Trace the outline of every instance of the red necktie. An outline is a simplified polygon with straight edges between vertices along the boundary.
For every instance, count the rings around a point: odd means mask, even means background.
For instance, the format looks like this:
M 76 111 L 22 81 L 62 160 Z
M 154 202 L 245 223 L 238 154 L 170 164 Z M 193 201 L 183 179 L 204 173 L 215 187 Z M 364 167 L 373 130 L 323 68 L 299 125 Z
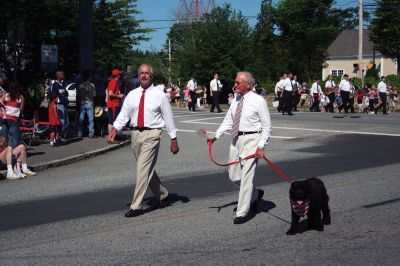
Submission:
M 137 127 L 139 128 L 143 128 L 144 126 L 144 108 L 145 92 L 147 90 L 143 90 L 142 93 L 142 95 L 140 101 L 138 114 Z

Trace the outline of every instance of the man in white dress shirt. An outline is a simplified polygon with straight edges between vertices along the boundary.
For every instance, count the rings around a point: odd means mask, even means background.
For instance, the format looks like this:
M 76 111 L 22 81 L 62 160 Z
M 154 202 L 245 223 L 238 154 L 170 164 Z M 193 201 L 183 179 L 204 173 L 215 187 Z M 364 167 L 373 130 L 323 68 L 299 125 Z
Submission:
M 188 82 L 186 87 L 188 87 L 190 91 L 190 99 L 191 101 L 188 106 L 189 107 L 189 111 L 195 112 L 196 110 L 196 106 L 197 98 L 196 94 L 197 84 L 195 74 L 193 74 L 192 73 L 191 78 Z
M 210 95 L 212 96 L 213 100 L 210 112 L 214 112 L 214 109 L 217 108 L 218 113 L 222 112 L 222 111 L 219 104 L 219 97 L 223 86 L 221 82 L 220 82 L 218 78 L 219 78 L 218 74 L 216 74 L 215 73 L 214 78 L 210 83 Z
M 383 106 L 383 114 L 386 115 L 387 113 L 387 86 L 385 82 L 385 76 L 382 76 L 377 88 L 379 93 L 379 96 L 381 100 L 381 103 L 375 108 L 374 113 L 377 114 L 377 113 Z
M 320 100 L 321 98 L 322 92 L 319 79 L 318 81 L 317 79 L 312 85 L 310 91 L 310 97 L 314 98 L 313 99 L 313 103 L 309 110 L 311 111 L 309 112 L 320 112 L 319 105 Z
M 283 82 L 284 89 L 283 94 L 283 102 L 284 108 L 283 106 L 282 114 L 286 113 L 284 112 L 286 111 L 288 115 L 294 115 L 292 114 L 293 102 L 293 98 L 292 94 L 293 92 L 293 88 L 292 81 L 293 75 L 292 73 L 288 73 L 287 78 L 284 79 Z
M 140 83 L 140 87 L 130 92 L 126 97 L 121 110 L 113 125 L 109 138 L 113 142 L 117 132 L 130 120 L 134 129 L 131 136 L 133 152 L 137 162 L 136 184 L 132 203 L 129 210 L 124 217 L 134 217 L 144 214 L 142 206 L 142 200 L 149 185 L 158 203 L 155 208 L 161 207 L 164 203 L 168 195 L 168 191 L 162 184 L 155 170 L 155 166 L 160 145 L 160 140 L 163 126 L 165 126 L 171 139 L 170 151 L 174 154 L 178 153 L 179 149 L 176 136 L 176 129 L 170 104 L 165 94 L 158 89 L 152 84 L 153 74 L 153 69 L 149 64 L 144 64 L 139 67 L 138 76 Z
M 334 88 L 335 90 L 336 85 L 333 79 L 333 77 L 332 75 L 328 75 L 327 80 L 325 84 L 325 92 L 329 99 L 329 104 L 324 108 L 327 110 L 332 113 L 334 113 L 334 105 L 335 97 L 336 99 Z
M 283 89 L 284 89 L 283 85 L 283 81 L 286 77 L 286 74 L 284 74 L 284 75 L 280 77 L 280 79 L 276 84 L 275 89 L 275 93 L 279 102 L 277 109 L 278 112 L 281 112 L 283 108 Z
M 349 79 L 349 76 L 346 74 L 344 74 L 342 79 L 339 85 L 339 92 L 341 96 L 343 102 L 341 106 L 339 106 L 339 113 L 341 113 L 341 110 L 344 108 L 346 115 L 348 112 L 348 111 L 350 100 L 350 93 L 351 85 L 348 79 Z
M 251 91 L 254 81 L 252 74 L 249 72 L 239 72 L 236 77 L 235 81 L 234 90 L 240 97 L 233 101 L 222 123 L 217 131 L 213 141 L 216 141 L 223 134 L 231 132 L 232 138 L 232 142 L 229 153 L 229 161 L 242 160 L 239 164 L 233 165 L 229 167 L 229 179 L 240 189 L 234 224 L 240 224 L 246 222 L 251 218 L 250 212 L 254 214 L 257 210 L 259 200 L 263 197 L 264 192 L 255 188 L 253 182 L 256 166 L 259 158 L 264 158 L 264 148 L 268 143 L 271 132 L 271 123 L 270 116 L 266 102 L 264 98 Z M 256 158 L 241 160 L 249 155 L 256 153 Z
M 299 103 L 300 103 L 301 91 L 301 86 L 297 79 L 297 77 L 298 76 L 294 75 L 292 80 L 293 96 L 293 111 L 297 112 L 297 108 Z

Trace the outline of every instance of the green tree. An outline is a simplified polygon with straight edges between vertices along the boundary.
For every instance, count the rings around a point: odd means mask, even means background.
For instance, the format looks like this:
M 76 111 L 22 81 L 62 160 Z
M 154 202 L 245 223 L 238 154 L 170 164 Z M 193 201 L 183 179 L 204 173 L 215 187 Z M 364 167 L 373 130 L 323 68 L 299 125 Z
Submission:
M 251 62 L 253 57 L 251 37 L 251 29 L 245 17 L 239 12 L 232 9 L 230 5 L 226 4 L 222 7 L 217 7 L 208 15 L 197 21 L 191 23 L 181 24 L 175 24 L 171 29 L 168 35 L 172 42 L 174 63 L 179 65 L 179 70 L 180 76 L 183 80 L 187 81 L 192 73 L 196 73 L 200 84 L 208 84 L 214 73 L 219 73 L 222 80 L 226 85 L 226 91 L 230 87 L 237 71 L 248 68 Z
M 132 47 L 139 44 L 140 41 L 149 40 L 145 35 L 152 30 L 145 28 L 140 28 L 140 23 L 144 22 L 135 18 L 135 16 L 140 13 L 136 9 L 136 4 L 137 0 L 121 0 L 111 1 L 101 0 L 94 4 L 93 16 L 94 14 L 94 61 L 96 66 L 104 69 L 108 69 L 126 66 L 131 60 L 129 57 Z
M 275 80 L 280 75 L 276 73 L 284 72 L 285 70 L 278 66 L 279 59 L 275 56 L 278 52 L 279 46 L 278 44 L 279 40 L 275 34 L 276 23 L 275 10 L 272 4 L 272 0 L 263 0 L 261 6 L 261 11 L 257 18 L 257 22 L 253 34 L 254 49 L 257 56 L 254 58 L 253 69 L 256 79 L 265 82 L 268 80 Z
M 41 72 L 40 66 L 41 44 L 57 44 L 60 67 L 70 70 L 75 69 L 78 64 L 78 36 L 77 17 L 79 5 L 79 0 L 65 1 L 48 1 L 18 0 L 12 1 L 0 0 L 0 6 L 9 12 L 3 12 L 0 18 L 0 68 L 4 69 L 10 74 L 13 67 L 13 60 L 15 54 L 17 64 L 15 67 L 16 72 L 21 72 L 18 78 L 24 82 L 24 79 L 32 82 Z M 17 54 L 12 50 L 13 42 L 7 38 L 10 28 L 10 23 L 13 19 L 22 25 L 22 30 L 24 38 L 16 40 Z
M 371 39 L 374 43 L 375 48 L 388 58 L 391 58 L 398 61 L 397 68 L 397 74 L 400 75 L 400 69 L 399 65 L 400 59 L 400 2 L 391 0 L 376 0 L 378 7 L 375 13 L 375 18 L 373 18 L 370 25 L 371 33 Z
M 287 51 L 281 59 L 285 62 L 287 70 L 297 73 L 304 79 L 313 79 L 320 77 L 321 65 L 326 55 L 327 48 L 340 32 L 342 30 L 350 25 L 349 20 L 351 21 L 353 17 L 352 10 L 339 10 L 333 8 L 334 0 L 282 0 L 278 4 L 276 13 L 279 32 L 278 33 L 282 49 Z

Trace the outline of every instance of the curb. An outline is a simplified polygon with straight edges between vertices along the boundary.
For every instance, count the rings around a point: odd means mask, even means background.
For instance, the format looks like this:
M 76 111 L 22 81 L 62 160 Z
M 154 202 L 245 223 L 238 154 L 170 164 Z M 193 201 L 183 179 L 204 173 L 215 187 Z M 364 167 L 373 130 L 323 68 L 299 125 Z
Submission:
M 111 145 L 113 146 L 106 147 L 91 151 L 82 153 L 76 155 L 70 156 L 64 158 L 51 161 L 45 163 L 41 163 L 33 165 L 30 165 L 29 169 L 30 168 L 34 171 L 40 171 L 45 170 L 50 168 L 62 166 L 70 164 L 97 156 L 123 147 L 130 144 L 132 140 L 125 140 L 119 144 Z

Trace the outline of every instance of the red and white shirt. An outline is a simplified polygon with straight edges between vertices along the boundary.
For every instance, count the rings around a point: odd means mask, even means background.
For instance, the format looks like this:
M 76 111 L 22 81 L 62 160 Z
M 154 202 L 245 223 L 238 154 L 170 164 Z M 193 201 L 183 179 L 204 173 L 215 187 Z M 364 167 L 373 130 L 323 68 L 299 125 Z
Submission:
M 5 99 L 4 104 L 6 111 L 6 117 L 4 118 L 16 121 L 19 119 L 21 110 L 20 108 L 22 103 L 22 99 L 20 98 L 13 100 L 11 99 L 10 95 L 6 95 Z

